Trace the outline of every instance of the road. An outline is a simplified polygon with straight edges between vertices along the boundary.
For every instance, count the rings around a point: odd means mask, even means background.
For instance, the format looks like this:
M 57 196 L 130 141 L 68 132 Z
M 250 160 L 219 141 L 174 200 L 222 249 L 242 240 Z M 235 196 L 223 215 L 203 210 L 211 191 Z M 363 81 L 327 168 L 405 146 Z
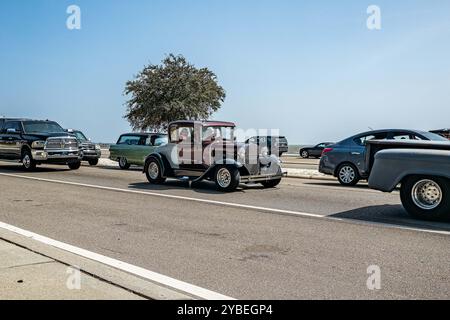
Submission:
M 68 171 L 65 167 L 43 166 L 33 173 L 25 173 L 15 164 L 0 162 L 1 200 L 0 221 L 88 250 L 163 274 L 237 299 L 383 299 L 450 298 L 450 224 L 417 221 L 408 217 L 400 205 L 398 192 L 383 194 L 369 189 L 364 185 L 352 188 L 345 188 L 332 181 L 285 179 L 279 188 L 266 190 L 256 186 L 244 187 L 231 194 L 218 193 L 208 181 L 190 187 L 185 182 L 171 181 L 161 186 L 150 186 L 139 169 L 126 171 L 95 167 L 84 167 L 76 171 Z M 367 268 L 375 264 L 381 268 L 381 290 L 368 290 L 366 283 L 368 277 Z

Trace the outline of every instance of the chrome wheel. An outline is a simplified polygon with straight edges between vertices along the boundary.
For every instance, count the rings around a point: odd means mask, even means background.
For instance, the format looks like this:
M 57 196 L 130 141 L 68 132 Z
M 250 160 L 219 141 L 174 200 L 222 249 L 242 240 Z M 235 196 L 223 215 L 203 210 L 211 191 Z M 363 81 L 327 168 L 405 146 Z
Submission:
M 356 174 L 354 169 L 350 166 L 343 166 L 340 171 L 339 174 L 339 178 L 345 183 L 349 184 L 353 182 L 356 177 Z
M 226 188 L 230 186 L 231 182 L 231 175 L 230 171 L 226 168 L 221 168 L 221 169 L 217 171 L 216 178 L 217 183 L 218 183 L 221 188 Z
M 119 164 L 121 167 L 125 167 L 127 165 L 127 161 L 126 158 L 121 157 L 119 160 Z
M 158 178 L 159 174 L 159 168 L 157 163 L 153 162 L 151 162 L 148 167 L 148 173 L 150 178 L 156 180 Z
M 302 151 L 301 156 L 304 158 L 308 158 L 309 157 L 309 153 L 306 151 Z
M 22 160 L 22 163 L 26 169 L 29 169 L 31 166 L 31 159 L 29 155 L 27 154 L 25 154 Z
M 412 191 L 412 198 L 415 205 L 422 209 L 427 210 L 432 210 L 436 208 L 441 204 L 443 196 L 442 190 L 438 183 L 432 180 L 425 179 L 419 181 L 413 186 Z

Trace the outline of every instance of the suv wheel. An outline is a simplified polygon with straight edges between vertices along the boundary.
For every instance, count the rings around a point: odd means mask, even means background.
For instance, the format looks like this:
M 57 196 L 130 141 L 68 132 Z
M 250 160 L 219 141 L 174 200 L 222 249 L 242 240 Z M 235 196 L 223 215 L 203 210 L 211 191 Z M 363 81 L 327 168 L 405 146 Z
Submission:
M 240 180 L 240 175 L 239 171 L 236 167 L 230 166 L 217 166 L 214 176 L 214 180 L 216 185 L 216 187 L 219 191 L 230 192 L 235 191 L 239 184 Z
M 100 159 L 92 159 L 88 161 L 89 165 L 94 166 L 96 166 L 98 164 L 99 160 Z
M 343 164 L 338 168 L 337 175 L 338 179 L 341 184 L 341 185 L 348 186 L 352 186 L 356 185 L 359 181 L 360 179 L 359 174 L 356 167 L 354 165 L 350 164 Z
M 300 153 L 300 155 L 301 157 L 306 159 L 309 158 L 309 152 L 305 150 L 301 150 Z
M 33 160 L 31 152 L 29 150 L 25 149 L 22 153 L 21 162 L 22 164 L 24 169 L 30 171 L 35 169 L 36 167 L 36 162 Z
M 122 170 L 126 170 L 130 168 L 130 165 L 125 157 L 120 157 L 119 160 L 119 166 Z
M 72 170 L 78 170 L 81 166 L 81 161 L 73 161 L 75 162 L 70 162 L 68 163 L 68 167 Z
M 401 197 L 402 203 L 407 212 L 413 217 L 425 220 L 439 220 L 450 217 L 450 180 L 436 177 L 411 176 L 407 178 L 402 182 L 401 189 Z
M 145 173 L 147 178 L 150 183 L 155 184 L 160 184 L 164 183 L 166 179 L 162 176 L 162 169 L 159 163 L 156 159 L 150 159 L 146 167 Z

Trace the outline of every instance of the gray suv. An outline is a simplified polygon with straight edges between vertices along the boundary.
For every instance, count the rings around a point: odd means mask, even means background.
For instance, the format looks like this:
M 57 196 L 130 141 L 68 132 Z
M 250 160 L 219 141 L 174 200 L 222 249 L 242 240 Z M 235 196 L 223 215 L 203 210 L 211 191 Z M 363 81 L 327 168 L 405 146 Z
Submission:
M 449 141 L 444 138 L 436 134 L 424 131 L 395 129 L 388 129 L 384 130 L 376 130 L 358 134 L 328 147 L 323 150 L 322 157 L 319 166 L 320 173 L 336 176 L 342 185 L 349 186 L 355 185 L 362 179 L 367 179 L 369 175 L 365 168 L 365 161 L 366 143 L 370 140 L 421 140 L 444 141 Z

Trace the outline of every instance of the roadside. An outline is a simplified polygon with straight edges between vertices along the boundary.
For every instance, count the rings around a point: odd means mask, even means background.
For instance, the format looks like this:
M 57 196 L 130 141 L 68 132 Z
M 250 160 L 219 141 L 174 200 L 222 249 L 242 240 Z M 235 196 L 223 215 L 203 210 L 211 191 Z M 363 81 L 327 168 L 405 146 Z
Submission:
M 182 294 L 128 273 L 105 265 L 37 241 L 31 237 L 26 237 L 0 227 L 0 288 L 0 300 L 85 300 L 91 299 L 100 300 L 129 300 L 158 299 L 162 300 L 171 299 L 193 299 L 190 297 Z

